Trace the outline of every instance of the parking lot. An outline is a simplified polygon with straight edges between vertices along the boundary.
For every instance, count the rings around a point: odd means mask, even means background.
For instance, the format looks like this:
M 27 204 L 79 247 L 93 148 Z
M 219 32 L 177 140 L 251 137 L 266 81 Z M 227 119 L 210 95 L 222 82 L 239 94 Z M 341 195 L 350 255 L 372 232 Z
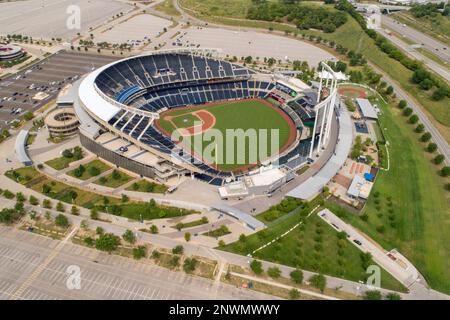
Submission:
M 75 52 L 61 51 L 20 72 L 4 79 L 0 80 L 0 128 L 9 127 L 11 122 L 19 116 L 30 110 L 34 111 L 47 103 L 56 97 L 58 93 L 63 87 L 79 78 L 81 76 L 99 67 L 117 59 L 116 57 L 103 56 L 94 54 L 84 54 Z
M 19 299 L 119 299 L 136 300 L 209 299 L 242 300 L 247 299 L 267 299 L 272 297 L 261 293 L 231 286 L 226 284 L 203 278 L 190 276 L 182 272 L 173 271 L 147 263 L 105 253 L 70 243 L 66 243 L 63 248 L 49 263 L 45 263 L 59 242 L 45 237 L 10 228 L 0 227 L 0 300 L 7 300 L 15 296 Z M 71 266 L 79 267 L 80 285 L 76 290 L 67 286 L 68 282 L 72 273 L 68 271 Z M 21 287 L 20 295 L 16 294 Z

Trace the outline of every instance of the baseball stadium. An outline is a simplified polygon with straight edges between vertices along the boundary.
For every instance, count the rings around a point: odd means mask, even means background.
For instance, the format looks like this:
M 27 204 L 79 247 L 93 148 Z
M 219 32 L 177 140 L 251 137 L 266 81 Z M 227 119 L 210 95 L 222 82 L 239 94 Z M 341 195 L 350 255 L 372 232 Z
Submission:
M 220 59 L 216 49 L 195 48 L 159 51 L 132 57 L 111 63 L 92 72 L 75 85 L 78 97 L 75 110 L 80 121 L 80 139 L 84 147 L 113 164 L 141 175 L 164 183 L 171 179 L 182 176 L 188 176 L 220 188 L 222 198 L 232 198 L 231 189 L 238 195 L 248 194 L 251 187 L 259 187 L 249 193 L 267 194 L 293 178 L 295 170 L 306 163 L 316 162 L 330 139 L 334 106 L 336 102 L 336 81 L 332 79 L 323 79 L 311 86 L 298 79 L 294 71 L 257 72 L 248 67 Z M 262 186 L 254 182 L 249 186 L 247 177 L 263 177 Z

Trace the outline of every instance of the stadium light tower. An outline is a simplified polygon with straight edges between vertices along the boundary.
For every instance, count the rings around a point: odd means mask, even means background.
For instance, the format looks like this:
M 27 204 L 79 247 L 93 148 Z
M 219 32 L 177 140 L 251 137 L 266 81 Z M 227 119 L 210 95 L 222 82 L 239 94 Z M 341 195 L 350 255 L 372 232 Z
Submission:
M 317 104 L 314 109 L 316 113 L 313 130 L 310 150 L 309 154 L 309 158 L 313 159 L 316 132 L 319 134 L 319 140 L 317 144 L 317 156 L 319 155 L 322 149 L 324 149 L 329 139 L 334 107 L 336 101 L 337 91 L 337 76 L 330 66 L 324 62 L 321 62 L 322 70 L 320 74 L 319 86 L 317 98 Z

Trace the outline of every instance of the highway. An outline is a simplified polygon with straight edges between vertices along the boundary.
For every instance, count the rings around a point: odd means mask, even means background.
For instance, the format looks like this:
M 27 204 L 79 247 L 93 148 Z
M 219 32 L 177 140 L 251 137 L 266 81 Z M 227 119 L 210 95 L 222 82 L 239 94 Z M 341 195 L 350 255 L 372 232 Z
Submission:
M 423 48 L 431 52 L 440 58 L 444 61 L 450 63 L 450 49 L 444 44 L 413 28 L 403 24 L 390 17 L 386 15 L 382 15 L 382 23 L 385 27 L 402 35 L 418 44 L 422 45 Z

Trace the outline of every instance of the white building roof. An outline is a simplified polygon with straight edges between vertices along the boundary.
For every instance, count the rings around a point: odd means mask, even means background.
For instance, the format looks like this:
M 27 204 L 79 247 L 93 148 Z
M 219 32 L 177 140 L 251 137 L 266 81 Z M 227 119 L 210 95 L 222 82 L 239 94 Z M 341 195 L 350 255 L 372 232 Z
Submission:
M 335 148 L 335 152 L 328 162 L 323 166 L 317 174 L 311 177 L 286 194 L 289 196 L 301 199 L 310 199 L 322 191 L 324 186 L 336 175 L 345 162 L 351 149 L 352 141 L 352 123 L 349 115 L 345 107 L 341 107 L 337 115 L 339 126 L 338 142 Z
M 359 198 L 367 199 L 370 193 L 373 183 L 365 180 L 364 178 L 358 175 L 355 175 L 347 192 L 347 194 L 354 197 L 355 198 Z
M 15 151 L 17 158 L 22 164 L 26 165 L 30 165 L 32 164 L 32 160 L 28 157 L 26 150 L 26 142 L 28 135 L 28 130 L 21 130 L 17 136 L 15 142 Z
M 378 118 L 378 116 L 377 112 L 368 99 L 356 98 L 356 100 L 365 118 L 376 119 Z

